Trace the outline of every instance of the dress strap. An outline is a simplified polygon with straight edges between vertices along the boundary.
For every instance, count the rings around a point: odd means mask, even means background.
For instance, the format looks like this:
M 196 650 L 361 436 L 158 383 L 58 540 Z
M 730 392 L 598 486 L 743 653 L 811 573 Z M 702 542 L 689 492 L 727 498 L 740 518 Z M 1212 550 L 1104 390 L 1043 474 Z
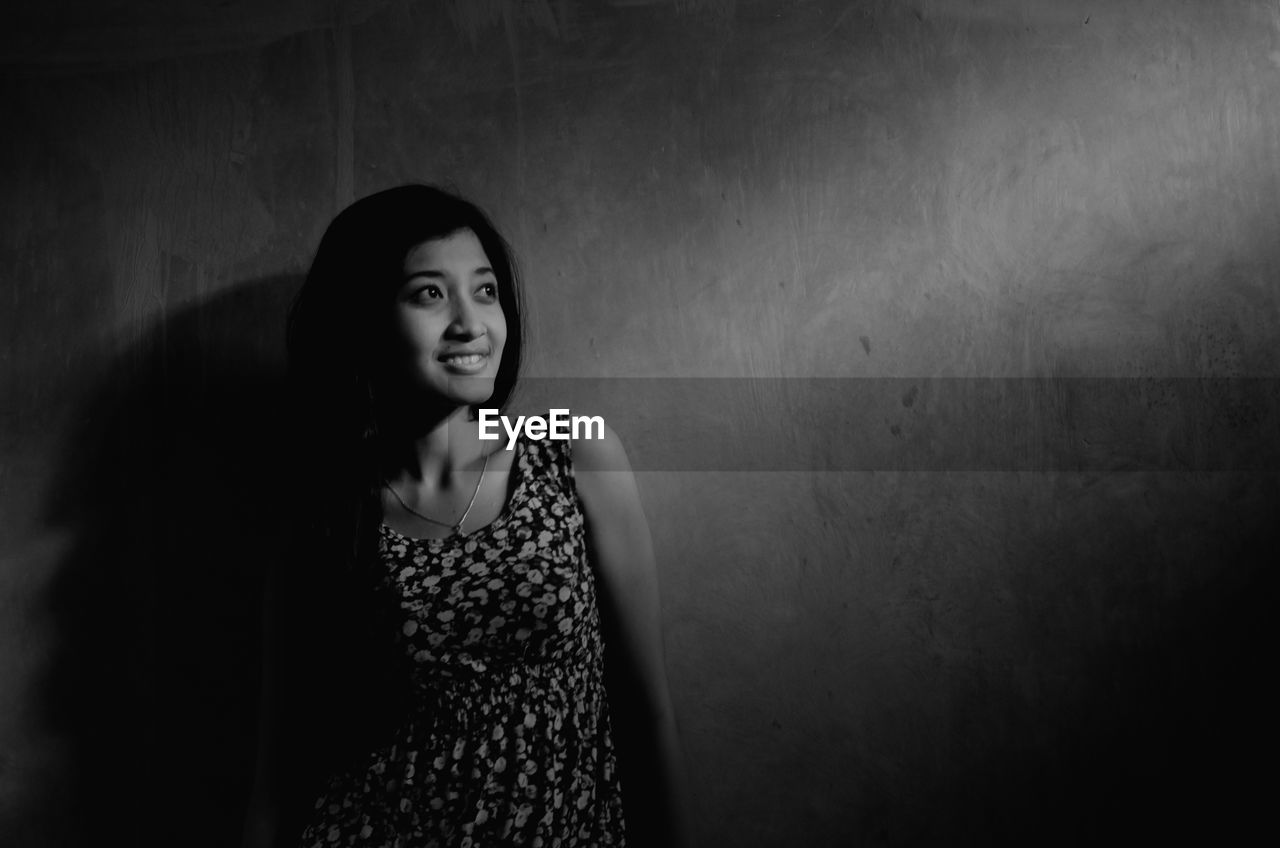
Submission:
M 528 439 L 522 431 L 518 437 L 523 443 L 521 446 L 527 454 L 531 472 L 538 477 L 548 477 L 572 483 L 574 478 L 571 441 L 567 439 Z

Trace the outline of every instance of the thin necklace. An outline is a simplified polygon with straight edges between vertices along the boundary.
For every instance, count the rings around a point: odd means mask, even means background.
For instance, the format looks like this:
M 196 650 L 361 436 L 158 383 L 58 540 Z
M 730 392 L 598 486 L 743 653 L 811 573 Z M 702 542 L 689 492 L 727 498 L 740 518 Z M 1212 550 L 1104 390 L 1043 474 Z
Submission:
M 462 515 L 455 524 L 451 524 L 440 521 L 417 511 L 410 507 L 399 495 L 385 478 L 381 481 L 405 510 L 416 516 L 432 523 L 450 528 L 452 535 L 458 534 L 470 511 L 477 497 L 480 484 L 487 469 L 489 455 L 486 454 L 483 465 L 474 490 L 470 500 Z

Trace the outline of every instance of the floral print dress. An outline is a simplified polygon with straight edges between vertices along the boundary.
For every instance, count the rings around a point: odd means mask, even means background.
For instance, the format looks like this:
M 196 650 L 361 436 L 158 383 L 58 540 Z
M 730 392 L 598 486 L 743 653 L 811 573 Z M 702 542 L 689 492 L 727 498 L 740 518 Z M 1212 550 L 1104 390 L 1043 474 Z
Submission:
M 621 793 L 602 674 L 602 638 L 593 575 L 585 552 L 584 521 L 573 479 L 569 441 L 533 441 L 521 436 L 516 444 L 518 478 L 506 508 L 493 523 L 472 533 L 441 539 L 410 539 L 384 524 L 380 527 L 380 579 L 399 604 L 398 621 L 389 621 L 412 692 L 413 708 L 396 733 L 357 767 L 333 777 L 316 803 L 301 843 L 305 846 L 385 846 L 389 848 L 430 848 L 523 845 L 545 848 L 624 845 Z

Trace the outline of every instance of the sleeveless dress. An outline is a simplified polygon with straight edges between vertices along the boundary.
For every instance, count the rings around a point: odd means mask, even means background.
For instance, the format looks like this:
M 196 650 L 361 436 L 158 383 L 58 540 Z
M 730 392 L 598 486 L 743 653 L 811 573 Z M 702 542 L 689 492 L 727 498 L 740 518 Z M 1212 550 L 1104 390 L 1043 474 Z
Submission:
M 413 539 L 381 525 L 379 580 L 398 605 L 398 620 L 390 621 L 400 671 L 407 675 L 413 705 L 392 736 L 355 767 L 331 777 L 302 835 L 303 846 L 384 846 L 388 848 L 430 848 L 523 845 L 545 848 L 625 845 L 622 800 L 602 672 L 603 646 L 593 575 L 586 554 L 583 516 L 574 482 L 568 441 L 535 441 L 519 436 L 513 472 L 519 475 L 505 510 L 491 525 L 469 534 L 442 539 Z

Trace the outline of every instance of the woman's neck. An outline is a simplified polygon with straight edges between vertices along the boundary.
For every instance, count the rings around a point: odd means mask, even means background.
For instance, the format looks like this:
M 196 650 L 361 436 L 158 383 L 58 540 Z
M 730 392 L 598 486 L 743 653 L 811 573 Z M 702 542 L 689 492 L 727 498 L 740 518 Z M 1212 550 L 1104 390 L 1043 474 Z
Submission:
M 390 427 L 384 453 L 383 470 L 385 477 L 427 482 L 435 486 L 448 486 L 455 473 L 479 460 L 483 453 L 483 445 L 478 436 L 478 425 L 471 418 L 469 408 L 461 405 L 442 417 L 433 417 L 413 427 Z

